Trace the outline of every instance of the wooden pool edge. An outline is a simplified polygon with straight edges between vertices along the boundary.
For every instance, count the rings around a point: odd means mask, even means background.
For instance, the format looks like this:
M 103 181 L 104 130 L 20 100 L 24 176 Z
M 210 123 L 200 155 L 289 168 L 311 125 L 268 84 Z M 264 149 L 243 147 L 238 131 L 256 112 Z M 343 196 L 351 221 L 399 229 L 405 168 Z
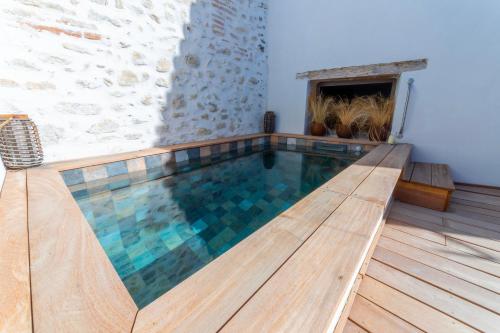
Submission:
M 31 260 L 31 279 L 36 278 L 40 274 L 69 277 L 74 276 L 83 283 L 71 281 L 66 284 L 66 289 L 59 287 L 58 295 L 40 291 L 35 280 L 35 288 L 27 291 L 35 301 L 30 310 L 33 314 L 33 327 L 27 331 L 45 332 L 55 329 L 61 331 L 82 330 L 95 331 L 103 328 L 110 332 L 129 331 L 140 332 L 143 325 L 148 326 L 147 318 L 153 318 L 153 322 L 162 322 L 161 318 L 154 320 L 155 316 L 165 312 L 160 307 L 153 304 L 162 304 L 161 300 L 169 295 L 165 294 L 151 305 L 139 311 L 133 302 L 85 219 L 80 211 L 58 172 L 64 170 L 109 162 L 125 158 L 136 157 L 138 153 L 129 153 L 108 157 L 59 163 L 28 170 L 27 175 L 27 187 L 24 199 L 17 200 L 28 200 L 28 225 L 35 230 L 30 237 Z M 362 160 L 369 161 L 368 165 L 357 164 L 358 170 L 350 174 L 352 170 L 349 166 L 340 178 L 347 179 L 343 183 L 362 181 L 345 194 L 345 188 L 340 188 L 338 193 L 329 183 L 314 192 L 321 191 L 331 193 L 331 197 L 340 199 L 355 195 L 355 191 L 372 174 L 388 153 L 374 165 L 370 159 L 378 153 L 368 153 Z M 290 256 L 284 256 L 285 261 L 298 249 L 307 237 L 307 232 L 297 235 L 295 230 L 288 230 L 282 221 L 293 221 L 292 226 L 297 226 L 304 222 L 306 216 L 287 215 L 288 210 L 267 225 L 277 225 L 277 230 L 291 243 L 298 242 Z M 177 146 L 140 151 L 139 155 L 144 156 L 170 150 L 180 149 L 186 146 Z M 317 221 L 310 226 L 313 234 L 321 222 L 334 212 L 322 211 Z M 51 260 L 49 266 L 43 267 L 45 260 L 38 258 L 50 255 L 57 259 L 65 258 L 58 262 Z M 315 140 L 345 144 L 345 140 L 310 137 Z M 86 270 L 81 269 L 82 254 L 94 269 Z M 55 221 L 55 217 L 59 223 L 59 228 L 46 228 L 45 223 Z M 377 198 L 363 198 L 363 190 L 357 196 L 363 200 L 375 200 L 379 204 L 385 204 Z M 201 143 L 205 145 L 223 141 L 228 142 L 236 138 L 228 138 Z M 44 242 L 45 237 L 58 239 L 52 247 L 48 245 L 55 242 Z M 238 139 L 268 136 L 262 133 L 254 136 L 235 137 Z M 75 231 L 67 227 L 76 223 L 79 235 L 74 235 Z M 58 200 L 42 195 L 46 191 L 57 196 Z M 58 281 L 45 277 L 45 284 Z M 162 330 L 161 325 L 153 325 L 158 332 Z M 65 212 L 53 215 L 50 211 L 57 212 L 58 209 Z M 69 240 L 76 241 L 76 244 L 63 244 Z M 67 255 L 73 255 L 76 260 L 68 260 Z M 234 309 L 238 311 L 243 304 L 237 304 Z M 68 305 L 63 310 L 59 309 L 62 303 Z M 83 247 L 85 253 L 78 252 L 78 247 Z M 227 322 L 227 318 L 219 320 L 223 325 Z M 382 174 L 380 180 L 384 181 L 387 177 Z M 33 225 L 42 226 L 36 231 Z M 7 177 L 12 177 L 12 172 L 8 171 Z M 68 313 L 71 313 L 72 319 L 68 321 Z M 271 138 L 282 136 L 274 133 Z M 50 290 L 49 284 L 42 287 Z M 366 142 L 374 147 L 378 144 Z M 175 290 L 184 286 L 182 282 Z M 236 247 L 226 253 L 233 253 Z M 87 258 L 90 252 L 94 258 Z M 75 302 L 73 310 L 70 302 Z M 76 298 L 67 295 L 79 295 Z M 255 290 L 246 301 L 254 295 Z M 278 265 L 278 269 L 282 266 L 283 262 Z M 38 192 L 38 197 L 32 196 Z M 44 318 L 41 323 L 38 318 Z M 394 147 L 390 146 L 389 153 Z M 187 146 L 193 147 L 194 143 Z M 59 209 L 63 207 L 70 209 Z

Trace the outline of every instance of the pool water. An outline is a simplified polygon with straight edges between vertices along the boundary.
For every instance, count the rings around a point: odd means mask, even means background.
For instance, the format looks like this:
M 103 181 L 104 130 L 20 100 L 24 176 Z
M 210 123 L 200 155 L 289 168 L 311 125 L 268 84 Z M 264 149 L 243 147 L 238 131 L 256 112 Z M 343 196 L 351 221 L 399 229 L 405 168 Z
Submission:
M 203 167 L 193 167 L 172 176 L 136 183 L 126 187 L 100 193 L 74 196 L 119 275 L 139 308 L 144 307 L 225 252 L 301 199 L 359 158 L 348 154 L 330 154 L 326 155 L 302 152 L 268 149 L 263 151 L 223 161 Z

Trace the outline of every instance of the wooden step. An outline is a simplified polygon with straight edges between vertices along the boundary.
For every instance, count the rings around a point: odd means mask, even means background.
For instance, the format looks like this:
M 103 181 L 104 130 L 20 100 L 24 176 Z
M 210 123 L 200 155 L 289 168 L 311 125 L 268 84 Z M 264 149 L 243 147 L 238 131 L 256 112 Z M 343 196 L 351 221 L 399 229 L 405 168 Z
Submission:
M 395 194 L 396 199 L 400 201 L 415 205 L 440 211 L 446 211 L 452 194 L 455 188 L 448 165 L 442 164 L 420 163 L 410 163 L 403 173 L 397 187 Z

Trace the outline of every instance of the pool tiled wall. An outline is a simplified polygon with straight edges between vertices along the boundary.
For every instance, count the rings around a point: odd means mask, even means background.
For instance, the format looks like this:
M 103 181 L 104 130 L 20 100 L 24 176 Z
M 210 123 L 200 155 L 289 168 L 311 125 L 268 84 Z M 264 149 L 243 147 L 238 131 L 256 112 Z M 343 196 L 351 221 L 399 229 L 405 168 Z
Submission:
M 289 137 L 282 135 L 271 135 L 242 140 L 237 140 L 185 149 L 174 150 L 169 152 L 89 167 L 63 171 L 62 175 L 66 184 L 71 187 L 71 191 L 78 190 L 78 185 L 85 184 L 82 188 L 88 189 L 88 184 L 93 184 L 99 189 L 99 181 L 106 180 L 105 184 L 109 185 L 108 178 L 113 178 L 113 182 L 120 183 L 125 186 L 135 179 L 149 179 L 168 176 L 194 163 L 209 164 L 220 159 L 225 156 L 233 156 L 262 150 L 267 146 L 274 145 L 281 149 L 291 150 L 304 149 L 320 152 L 341 153 L 356 152 L 362 154 L 372 149 L 376 145 L 333 143 L 329 140 Z

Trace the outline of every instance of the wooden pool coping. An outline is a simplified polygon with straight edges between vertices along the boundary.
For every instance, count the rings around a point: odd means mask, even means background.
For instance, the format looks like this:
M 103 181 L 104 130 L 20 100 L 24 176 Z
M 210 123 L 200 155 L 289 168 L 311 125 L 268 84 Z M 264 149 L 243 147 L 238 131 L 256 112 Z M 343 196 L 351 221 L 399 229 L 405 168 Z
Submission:
M 199 332 L 264 330 L 309 331 L 332 331 L 339 319 L 377 236 L 398 179 L 409 158 L 411 146 L 406 144 L 393 146 L 360 140 L 355 144 L 378 146 L 369 153 L 230 250 L 149 305 L 139 311 L 109 260 L 60 175 L 60 171 L 211 144 L 267 136 L 263 134 L 144 150 L 139 152 L 57 163 L 18 172 L 8 171 L 0 205 L 4 233 L 0 235 L 0 279 L 0 330 L 28 332 L 67 331 L 146 332 L 178 331 Z M 353 144 L 350 140 L 320 138 L 321 141 Z

